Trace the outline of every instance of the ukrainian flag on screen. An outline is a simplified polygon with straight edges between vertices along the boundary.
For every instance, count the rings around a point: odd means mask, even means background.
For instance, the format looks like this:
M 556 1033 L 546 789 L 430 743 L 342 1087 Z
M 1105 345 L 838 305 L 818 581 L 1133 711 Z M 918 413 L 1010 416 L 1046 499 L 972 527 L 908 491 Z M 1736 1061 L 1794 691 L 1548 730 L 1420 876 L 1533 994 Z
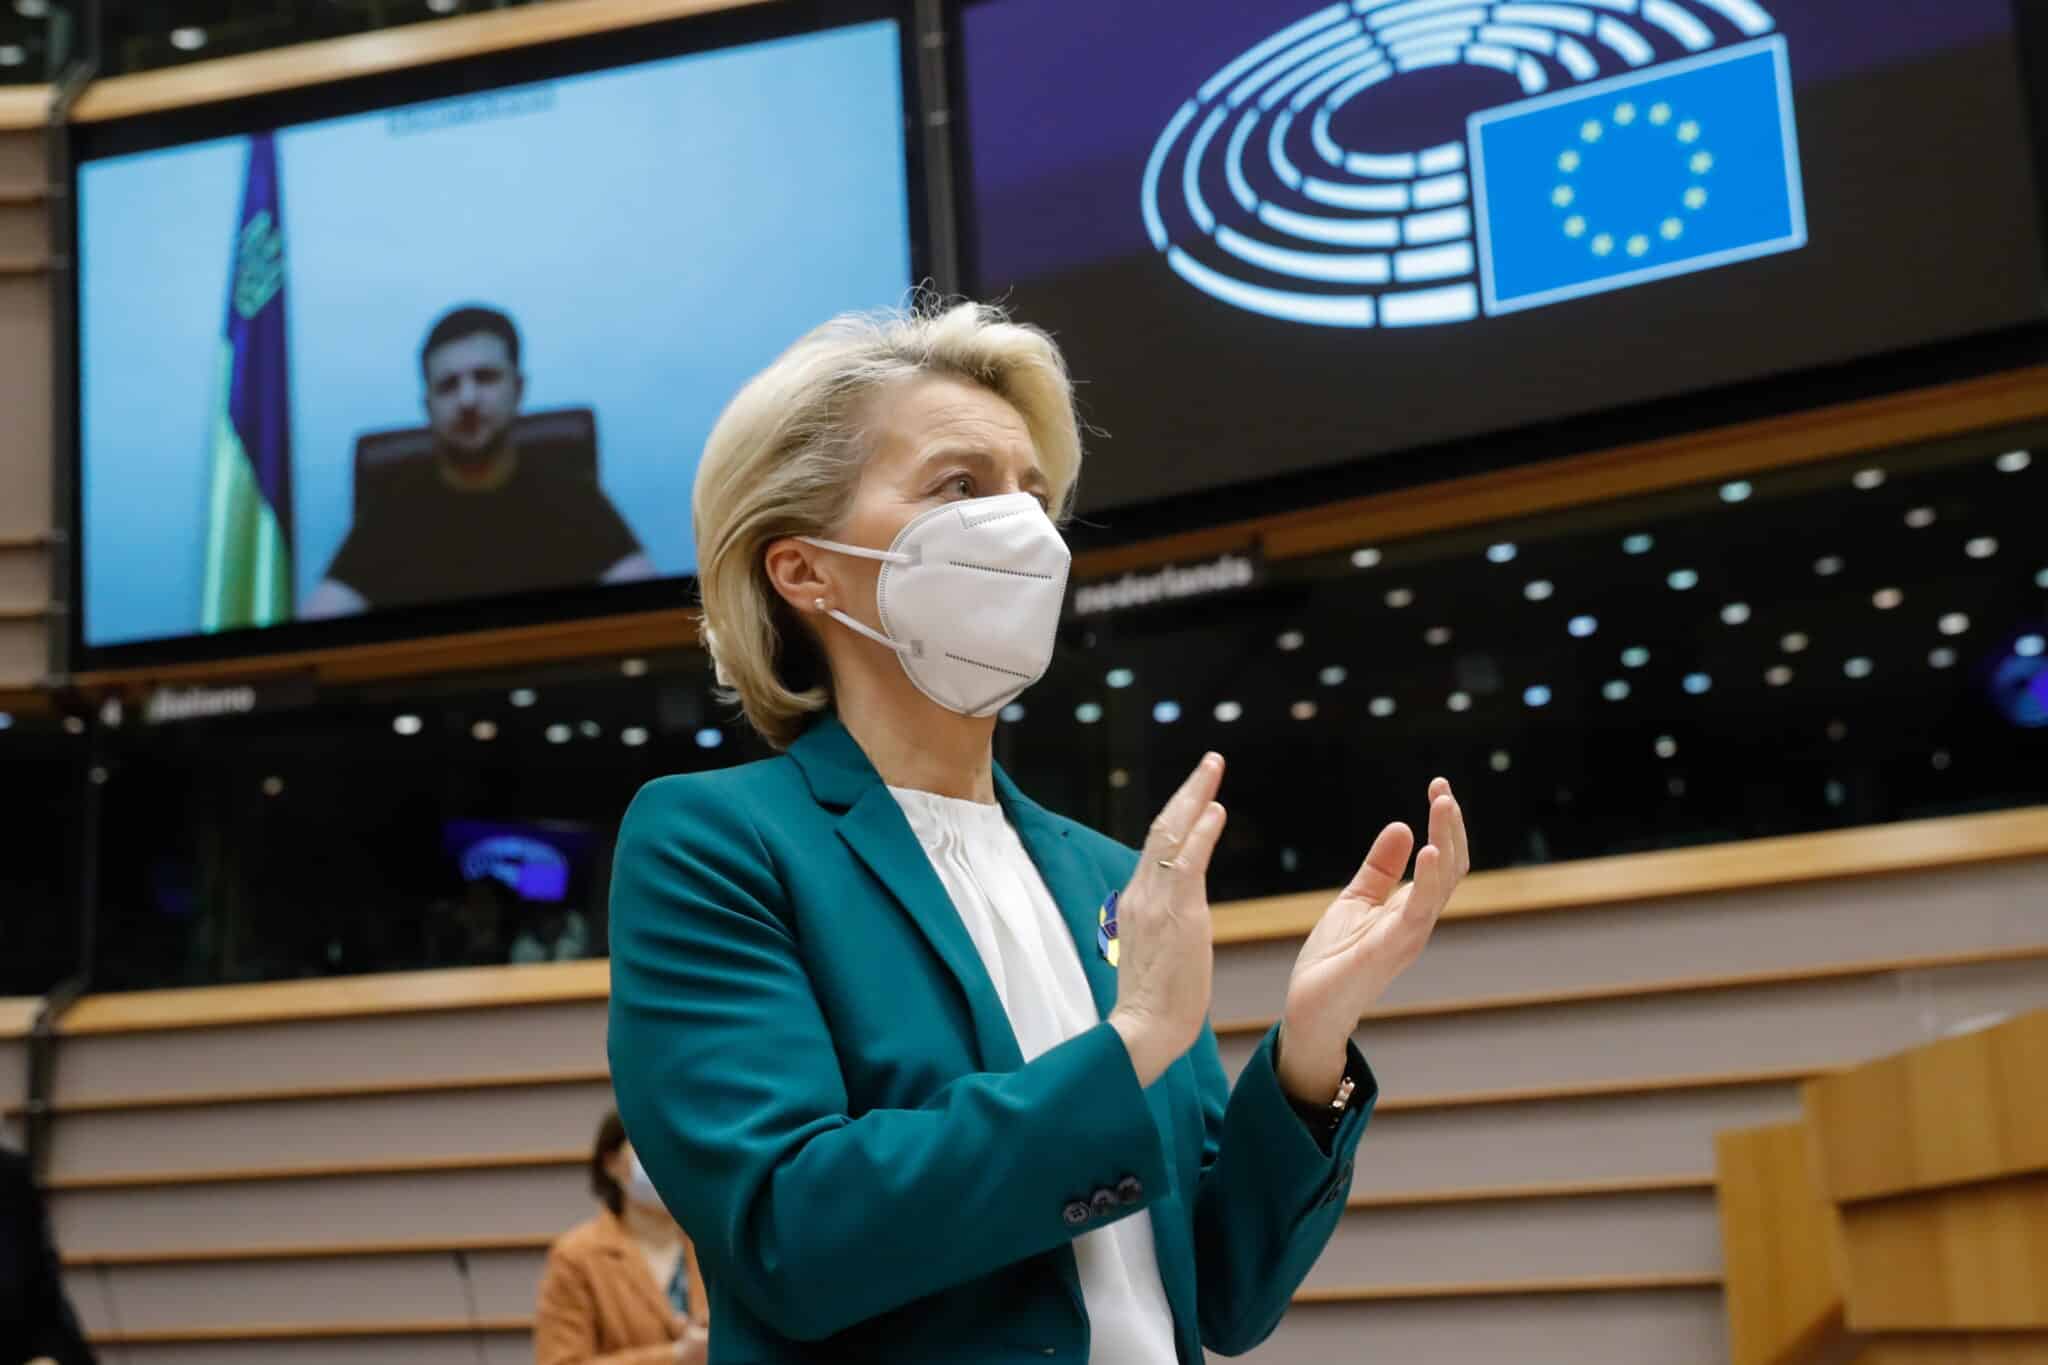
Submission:
M 1796 249 L 1807 239 L 1785 40 L 1774 36 L 1473 115 L 1469 125 L 1485 307 L 1488 313 L 1514 312 Z

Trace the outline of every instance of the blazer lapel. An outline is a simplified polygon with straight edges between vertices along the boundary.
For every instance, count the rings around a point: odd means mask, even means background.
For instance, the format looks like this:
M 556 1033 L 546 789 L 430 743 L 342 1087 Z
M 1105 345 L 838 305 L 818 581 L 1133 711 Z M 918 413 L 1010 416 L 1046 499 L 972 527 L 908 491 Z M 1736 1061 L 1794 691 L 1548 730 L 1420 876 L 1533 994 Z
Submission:
M 982 1066 L 991 1071 L 1013 1071 L 1023 1066 L 1022 1055 L 997 993 L 960 916 L 898 804 L 854 740 L 834 717 L 817 721 L 790 750 L 822 805 L 846 808 L 836 832 L 914 922 L 961 991 L 972 1021 Z
M 1117 990 L 1115 969 L 1104 959 L 1098 947 L 1099 914 L 1108 892 L 1113 889 L 1072 843 L 1067 828 L 1021 792 L 999 765 L 994 772 L 998 796 L 1074 937 L 1099 1018 L 1106 1018 L 1114 1006 Z

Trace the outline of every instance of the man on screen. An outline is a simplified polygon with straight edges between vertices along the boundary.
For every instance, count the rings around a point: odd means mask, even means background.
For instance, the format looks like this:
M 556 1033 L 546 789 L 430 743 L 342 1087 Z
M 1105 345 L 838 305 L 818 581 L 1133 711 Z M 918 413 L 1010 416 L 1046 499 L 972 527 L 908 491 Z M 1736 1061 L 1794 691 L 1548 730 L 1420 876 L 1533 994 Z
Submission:
M 597 482 L 586 472 L 549 459 L 523 459 L 513 430 L 525 390 L 519 333 L 509 316 L 494 309 L 465 305 L 445 314 L 429 332 L 420 354 L 433 457 L 403 463 L 364 504 L 354 526 L 300 613 L 305 620 L 346 615 L 377 608 L 654 577 L 657 570 Z

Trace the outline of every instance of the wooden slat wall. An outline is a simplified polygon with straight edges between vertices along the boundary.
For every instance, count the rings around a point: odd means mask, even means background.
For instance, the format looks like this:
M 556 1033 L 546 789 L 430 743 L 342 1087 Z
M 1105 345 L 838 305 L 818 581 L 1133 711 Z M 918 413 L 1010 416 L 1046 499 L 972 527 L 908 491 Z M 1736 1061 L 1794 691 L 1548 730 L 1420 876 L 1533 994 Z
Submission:
M 39 1002 L 33 999 L 0 998 L 0 1142 L 19 1149 L 22 1139 L 20 1108 L 26 1097 L 28 1074 L 27 1053 L 28 1033 L 36 1016 Z
M 1272 1365 L 1356 1359 L 1717 1362 L 1726 1358 L 1713 1178 L 1715 1133 L 1795 1117 L 1802 1080 L 2048 997 L 2048 811 L 1956 821 L 1944 831 L 1952 862 L 1920 857 L 1887 876 L 1797 880 L 1798 869 L 1845 864 L 1858 847 L 1900 846 L 1896 832 L 1862 831 L 1777 843 L 1745 860 L 1707 849 L 1635 863 L 1637 894 L 1612 894 L 1612 867 L 1593 863 L 1492 875 L 1359 1035 L 1385 1091 L 1361 1152 L 1350 1210 L 1287 1323 L 1253 1358 Z M 466 1253 L 487 1360 L 518 1357 L 547 1240 L 589 1211 L 581 1155 L 609 1093 L 603 1070 L 604 971 L 584 964 L 89 998 L 66 1022 L 52 1166 L 54 1219 L 80 1314 L 132 1362 L 476 1359 L 456 1251 Z M 1293 946 L 1286 904 L 1222 909 L 1216 997 L 1225 1052 L 1235 1065 L 1277 1008 Z
M 47 675 L 53 515 L 51 414 L 53 339 L 50 286 L 46 172 L 42 144 L 42 115 L 50 97 L 47 88 L 38 86 L 5 92 L 0 101 L 0 409 L 8 418 L 0 427 L 0 700 L 11 690 L 29 688 Z

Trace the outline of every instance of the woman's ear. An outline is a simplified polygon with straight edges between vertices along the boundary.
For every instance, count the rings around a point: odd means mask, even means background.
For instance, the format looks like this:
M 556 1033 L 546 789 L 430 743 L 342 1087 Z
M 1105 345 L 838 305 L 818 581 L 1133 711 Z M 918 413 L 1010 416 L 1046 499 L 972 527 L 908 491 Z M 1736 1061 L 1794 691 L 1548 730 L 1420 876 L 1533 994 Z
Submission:
M 764 567 L 768 580 L 780 597 L 801 615 L 818 611 L 818 602 L 822 599 L 832 606 L 841 605 L 832 600 L 835 587 L 822 575 L 819 551 L 794 537 L 784 537 L 771 542 L 764 553 Z

